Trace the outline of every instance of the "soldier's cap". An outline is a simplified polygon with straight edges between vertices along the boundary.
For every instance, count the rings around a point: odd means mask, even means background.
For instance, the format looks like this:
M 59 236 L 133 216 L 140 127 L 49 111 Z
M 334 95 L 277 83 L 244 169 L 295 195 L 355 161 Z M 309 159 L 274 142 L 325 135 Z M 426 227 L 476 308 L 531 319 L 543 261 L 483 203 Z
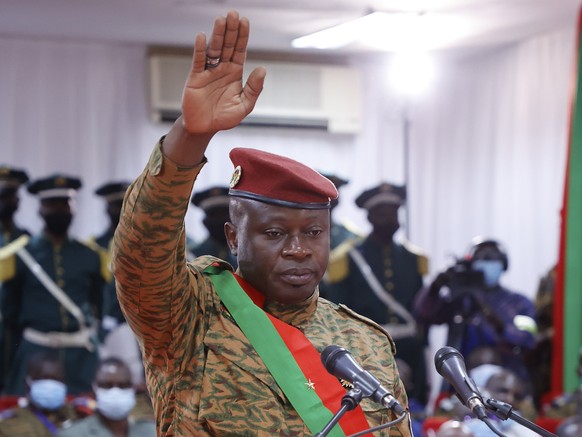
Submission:
M 228 207 L 229 201 L 229 188 L 226 186 L 215 186 L 198 192 L 194 194 L 191 200 L 191 203 L 205 211 L 217 207 Z
M 348 180 L 334 174 L 325 173 L 321 173 L 321 174 L 332 182 L 336 187 L 338 189 L 343 186 L 349 183 L 349 181 Z
M 300 209 L 329 209 L 331 199 L 336 199 L 338 195 L 335 185 L 329 180 L 313 169 L 301 163 L 290 158 L 251 148 L 233 148 L 230 153 L 230 158 L 235 168 L 230 184 L 229 195 L 251 199 L 274 205 Z
M 27 182 L 29 179 L 27 173 L 23 170 L 12 167 L 4 164 L 0 164 L 0 189 L 8 188 L 12 188 L 16 189 Z
M 30 182 L 28 186 L 28 191 L 32 194 L 37 195 L 39 199 L 60 198 L 74 198 L 78 189 L 82 186 L 81 180 L 75 177 L 63 174 L 56 174 Z
M 384 182 L 377 186 L 366 190 L 356 198 L 355 202 L 358 207 L 369 210 L 373 207 L 381 204 L 402 205 L 406 198 L 406 190 L 404 186 L 395 185 L 385 182 Z
M 112 182 L 106 183 L 95 190 L 95 194 L 104 198 L 108 202 L 118 201 L 123 199 L 128 188 L 131 182 L 125 181 L 116 181 Z

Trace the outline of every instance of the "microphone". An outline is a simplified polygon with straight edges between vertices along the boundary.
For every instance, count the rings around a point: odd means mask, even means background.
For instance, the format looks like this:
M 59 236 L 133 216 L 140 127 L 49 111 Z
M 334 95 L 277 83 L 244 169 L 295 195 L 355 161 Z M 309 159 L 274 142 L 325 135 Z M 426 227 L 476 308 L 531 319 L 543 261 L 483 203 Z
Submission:
M 321 352 L 321 359 L 323 364 L 327 371 L 338 378 L 342 379 L 349 382 L 356 388 L 361 390 L 364 397 L 370 397 L 376 402 L 392 410 L 398 415 L 403 415 L 405 411 L 398 401 L 386 388 L 381 385 L 380 381 L 369 372 L 363 369 L 354 359 L 349 351 L 336 345 L 329 345 Z
M 467 373 L 463 356 L 454 347 L 445 346 L 437 351 L 434 358 L 434 361 L 437 372 L 449 382 L 455 390 L 457 396 L 463 404 L 470 409 L 480 420 L 487 419 L 485 408 L 482 397 L 477 386 Z

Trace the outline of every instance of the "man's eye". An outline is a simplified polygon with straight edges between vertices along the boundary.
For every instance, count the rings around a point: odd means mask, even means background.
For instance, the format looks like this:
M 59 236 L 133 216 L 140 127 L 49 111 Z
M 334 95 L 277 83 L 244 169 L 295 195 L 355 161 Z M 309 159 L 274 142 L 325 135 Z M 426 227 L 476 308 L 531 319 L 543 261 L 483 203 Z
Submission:
M 308 235 L 315 237 L 321 235 L 322 233 L 322 231 L 320 230 L 312 230 L 308 232 Z
M 279 231 L 275 230 L 268 230 L 267 232 L 266 230 L 266 235 L 271 238 L 276 238 L 282 235 L 283 234 Z

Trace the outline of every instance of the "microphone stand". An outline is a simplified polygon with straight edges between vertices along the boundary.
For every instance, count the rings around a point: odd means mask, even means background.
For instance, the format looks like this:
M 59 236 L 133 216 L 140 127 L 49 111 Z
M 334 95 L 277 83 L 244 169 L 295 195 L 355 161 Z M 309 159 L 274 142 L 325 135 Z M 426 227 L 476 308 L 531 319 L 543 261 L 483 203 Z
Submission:
M 485 402 L 486 408 L 494 413 L 498 417 L 503 420 L 510 418 L 521 425 L 545 437 L 557 437 L 557 436 L 523 417 L 513 411 L 513 407 L 509 404 L 489 398 Z
M 314 437 L 324 437 L 328 435 L 328 434 L 338 422 L 344 414 L 348 411 L 355 409 L 359 404 L 363 398 L 363 394 L 361 390 L 357 388 L 353 388 L 344 395 L 341 402 L 341 407 L 338 411 L 327 424 L 320 432 L 314 435 Z

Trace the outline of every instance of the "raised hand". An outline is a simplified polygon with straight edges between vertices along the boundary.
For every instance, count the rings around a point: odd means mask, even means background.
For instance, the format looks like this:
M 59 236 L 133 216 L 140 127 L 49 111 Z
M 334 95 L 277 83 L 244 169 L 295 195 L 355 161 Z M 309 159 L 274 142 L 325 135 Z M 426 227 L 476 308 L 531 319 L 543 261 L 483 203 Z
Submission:
M 247 18 L 240 18 L 236 11 L 229 11 L 226 17 L 217 17 L 208 46 L 205 34 L 197 33 L 191 71 L 185 84 L 182 101 L 182 124 L 185 130 L 192 134 L 212 134 L 235 127 L 252 111 L 262 89 L 266 72 L 264 68 L 259 67 L 252 71 L 243 87 L 243 68 L 246 57 L 250 26 Z

